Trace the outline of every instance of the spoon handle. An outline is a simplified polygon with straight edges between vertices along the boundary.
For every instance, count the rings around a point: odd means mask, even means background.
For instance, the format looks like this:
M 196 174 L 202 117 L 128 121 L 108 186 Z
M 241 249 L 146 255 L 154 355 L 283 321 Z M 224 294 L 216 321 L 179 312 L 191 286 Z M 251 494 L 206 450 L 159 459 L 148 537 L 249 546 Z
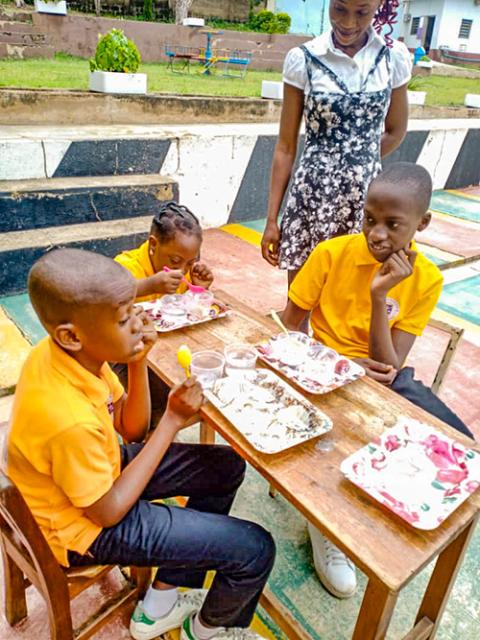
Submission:
M 286 327 L 281 320 L 276 311 L 272 310 L 271 309 L 270 314 L 271 316 L 276 323 L 282 330 L 284 332 L 288 335 L 289 333 L 288 329 Z

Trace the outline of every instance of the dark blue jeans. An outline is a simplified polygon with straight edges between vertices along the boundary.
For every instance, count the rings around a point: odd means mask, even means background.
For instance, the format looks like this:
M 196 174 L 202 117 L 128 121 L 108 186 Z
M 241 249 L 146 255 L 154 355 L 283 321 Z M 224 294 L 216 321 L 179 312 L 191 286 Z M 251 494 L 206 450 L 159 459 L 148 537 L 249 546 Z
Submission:
M 230 447 L 214 445 L 194 445 L 173 443 L 170 447 L 137 503 L 117 525 L 103 530 L 84 556 L 69 551 L 70 565 L 112 564 L 159 567 L 155 578 L 169 584 L 194 588 L 202 587 L 206 572 L 215 569 L 216 574 L 202 608 L 202 620 L 212 626 L 249 626 L 261 593 L 272 568 L 275 555 L 275 547 L 271 535 L 257 524 L 228 516 L 235 495 L 244 478 L 245 463 Z M 153 499 L 180 496 L 190 496 L 186 508 L 150 503 Z M 122 467 L 126 466 L 145 445 L 131 444 L 122 447 Z
M 463 434 L 468 436 L 474 440 L 474 436 L 463 422 L 439 397 L 434 394 L 430 388 L 426 386 L 420 381 L 414 379 L 414 369 L 411 367 L 405 367 L 399 371 L 394 381 L 391 385 L 391 389 L 414 404 L 418 406 L 451 426 Z

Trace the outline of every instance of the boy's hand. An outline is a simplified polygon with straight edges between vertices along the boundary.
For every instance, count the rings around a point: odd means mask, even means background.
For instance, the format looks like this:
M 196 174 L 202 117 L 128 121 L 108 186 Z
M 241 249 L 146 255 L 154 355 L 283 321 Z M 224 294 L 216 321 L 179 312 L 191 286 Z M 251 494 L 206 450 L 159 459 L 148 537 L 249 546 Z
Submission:
M 171 270 L 168 272 L 160 271 L 155 274 L 155 292 L 161 294 L 174 294 L 177 290 L 182 280 L 183 274 L 181 270 L 177 269 L 175 270 Z
M 413 268 L 417 253 L 408 248 L 406 248 L 392 254 L 379 268 L 371 282 L 371 292 L 372 296 L 386 296 L 393 287 L 413 273 Z
M 385 385 L 390 385 L 394 380 L 397 374 L 397 370 L 391 365 L 376 361 L 370 358 L 353 358 L 353 360 L 365 369 L 367 376 Z
M 181 384 L 173 387 L 169 394 L 168 399 L 166 413 L 179 423 L 179 428 L 183 427 L 185 422 L 191 417 L 196 414 L 204 402 L 204 398 L 202 388 L 199 382 L 194 377 L 190 377 Z
M 198 262 L 194 264 L 191 270 L 191 280 L 192 284 L 206 288 L 210 287 L 214 279 L 213 274 L 209 267 L 204 263 Z
M 158 335 L 152 320 L 148 316 L 146 312 L 140 306 L 135 308 L 135 313 L 141 320 L 143 325 L 142 330 L 142 340 L 144 344 L 144 348 L 133 360 L 135 363 L 145 358 L 157 340 Z

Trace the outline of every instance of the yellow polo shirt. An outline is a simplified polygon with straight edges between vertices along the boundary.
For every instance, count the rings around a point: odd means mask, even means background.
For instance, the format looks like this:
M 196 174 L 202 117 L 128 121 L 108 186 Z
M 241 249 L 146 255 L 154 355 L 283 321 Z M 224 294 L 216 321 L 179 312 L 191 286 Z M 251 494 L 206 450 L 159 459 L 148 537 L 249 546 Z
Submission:
M 315 338 L 347 357 L 368 357 L 368 348 L 371 313 L 370 284 L 380 265 L 370 253 L 363 233 L 336 237 L 321 243 L 316 247 L 294 280 L 289 291 L 289 298 L 302 309 L 311 310 L 311 322 Z M 415 335 L 421 335 L 440 296 L 443 279 L 439 269 L 421 253 L 417 253 L 412 275 L 395 286 L 388 292 L 387 305 L 390 326 Z M 412 249 L 419 252 L 413 242 Z
M 149 254 L 149 243 L 147 241 L 134 250 L 124 251 L 113 259 L 123 266 L 138 280 L 153 276 L 155 272 L 152 265 Z M 136 298 L 136 302 L 149 301 L 154 301 L 164 294 L 151 294 L 153 295 Z M 176 293 L 183 293 L 188 289 L 183 281 L 177 289 Z M 190 279 L 189 274 L 186 275 L 187 279 Z
M 32 350 L 23 367 L 16 390 L 7 447 L 7 473 L 20 490 L 58 561 L 68 567 L 67 550 L 85 553 L 102 529 L 85 515 L 84 508 L 99 500 L 111 487 L 121 471 L 120 449 L 113 425 L 113 404 L 122 397 L 123 387 L 107 364 L 103 364 L 100 377 L 96 377 L 60 348 L 50 337 L 46 337 Z

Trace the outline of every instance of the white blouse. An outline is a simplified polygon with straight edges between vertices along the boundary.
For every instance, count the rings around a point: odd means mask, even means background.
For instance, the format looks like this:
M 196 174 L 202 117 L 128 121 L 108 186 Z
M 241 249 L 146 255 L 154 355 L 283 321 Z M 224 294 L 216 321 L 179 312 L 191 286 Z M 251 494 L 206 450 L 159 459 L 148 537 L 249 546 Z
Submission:
M 314 55 L 321 59 L 345 84 L 351 92 L 360 91 L 364 80 L 375 62 L 377 55 L 385 44 L 385 40 L 370 27 L 367 44 L 352 58 L 334 46 L 331 31 L 324 33 L 305 44 L 306 48 Z M 392 88 L 397 88 L 408 82 L 411 77 L 412 63 L 410 54 L 404 43 L 394 40 L 390 53 L 390 60 L 389 64 Z M 304 91 L 310 91 L 307 75 L 305 56 L 303 52 L 298 46 L 288 52 L 284 62 L 283 81 Z M 331 92 L 338 93 L 342 91 L 335 81 L 317 65 L 312 64 L 312 83 L 314 91 Z M 386 60 L 384 57 L 375 70 L 370 76 L 365 87 L 365 91 L 377 91 L 382 90 L 387 87 L 389 76 Z

